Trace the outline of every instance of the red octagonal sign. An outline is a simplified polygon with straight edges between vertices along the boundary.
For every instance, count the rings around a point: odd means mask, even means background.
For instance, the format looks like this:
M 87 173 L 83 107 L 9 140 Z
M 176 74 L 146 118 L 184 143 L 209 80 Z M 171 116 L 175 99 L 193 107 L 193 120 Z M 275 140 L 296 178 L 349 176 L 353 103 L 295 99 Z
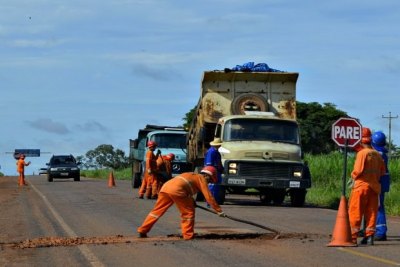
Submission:
M 339 118 L 332 126 L 332 138 L 335 143 L 339 146 L 344 147 L 346 144 L 346 138 L 348 141 L 348 147 L 353 147 L 357 145 L 360 141 L 362 136 L 362 127 L 360 123 L 355 119 L 351 118 Z

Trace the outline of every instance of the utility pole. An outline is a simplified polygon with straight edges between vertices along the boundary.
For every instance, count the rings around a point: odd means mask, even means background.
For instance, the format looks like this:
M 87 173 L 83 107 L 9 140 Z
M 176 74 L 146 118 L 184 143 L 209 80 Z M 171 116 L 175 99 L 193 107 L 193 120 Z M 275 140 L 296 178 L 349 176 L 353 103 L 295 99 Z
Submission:
M 382 115 L 382 118 L 390 120 L 389 121 L 389 146 L 388 148 L 389 152 L 388 157 L 390 161 L 391 155 L 391 142 L 392 144 L 391 135 L 391 123 L 392 119 L 394 119 L 398 118 L 398 115 L 394 116 L 391 116 L 391 112 L 389 112 L 389 116 L 385 117 L 386 116 Z

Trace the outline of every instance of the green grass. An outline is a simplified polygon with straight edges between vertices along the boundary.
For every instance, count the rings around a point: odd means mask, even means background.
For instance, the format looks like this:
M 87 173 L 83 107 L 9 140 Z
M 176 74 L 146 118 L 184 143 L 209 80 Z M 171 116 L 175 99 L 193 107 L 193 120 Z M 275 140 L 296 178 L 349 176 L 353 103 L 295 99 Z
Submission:
M 125 169 L 117 170 L 108 169 L 90 170 L 81 170 L 81 176 L 86 177 L 96 178 L 103 179 L 108 179 L 109 175 L 113 170 L 114 174 L 114 178 L 117 180 L 131 180 L 131 171 L 130 167 Z

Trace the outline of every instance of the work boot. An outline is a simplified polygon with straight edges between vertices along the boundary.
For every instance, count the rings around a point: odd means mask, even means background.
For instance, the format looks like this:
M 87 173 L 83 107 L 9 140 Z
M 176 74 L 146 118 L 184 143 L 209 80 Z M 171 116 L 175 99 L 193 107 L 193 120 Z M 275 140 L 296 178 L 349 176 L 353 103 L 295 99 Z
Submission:
M 157 199 L 158 197 L 158 195 L 155 195 L 150 198 L 154 199 Z
M 140 233 L 139 231 L 139 238 L 147 238 L 148 237 L 146 233 Z
M 366 245 L 374 245 L 374 237 L 372 236 L 367 236 L 369 237 L 365 237 L 361 240 L 361 244 Z
M 151 199 L 151 196 L 146 196 L 147 199 Z
M 374 239 L 376 241 L 387 241 L 387 236 L 385 235 L 381 235 L 383 236 L 375 236 Z
M 142 194 L 141 196 L 140 194 L 139 199 L 143 199 L 144 198 Z

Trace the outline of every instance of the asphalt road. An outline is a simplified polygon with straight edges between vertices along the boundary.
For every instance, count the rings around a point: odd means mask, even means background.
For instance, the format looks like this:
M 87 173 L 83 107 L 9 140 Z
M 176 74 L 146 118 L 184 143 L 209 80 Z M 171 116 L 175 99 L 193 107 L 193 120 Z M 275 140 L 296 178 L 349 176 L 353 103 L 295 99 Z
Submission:
M 261 205 L 256 197 L 246 196 L 228 195 L 226 204 L 221 207 L 230 216 L 250 221 L 280 231 L 279 237 L 267 230 L 250 225 L 219 217 L 201 209 L 196 209 L 196 239 L 189 241 L 183 241 L 180 236 L 179 215 L 175 207 L 171 207 L 155 226 L 147 239 L 138 239 L 136 230 L 154 204 L 154 200 L 142 200 L 137 198 L 137 190 L 131 188 L 130 182 L 117 180 L 115 187 L 108 187 L 107 181 L 86 178 L 82 177 L 81 182 L 55 179 L 53 183 L 47 182 L 45 176 L 27 176 L 29 186 L 18 188 L 16 177 L 0 177 L 0 266 L 177 266 L 364 266 L 400 266 L 400 217 L 389 217 L 389 240 L 385 242 L 376 242 L 374 246 L 342 247 L 328 247 L 336 221 L 337 211 L 312 207 L 294 208 L 287 205 L 279 207 Z

